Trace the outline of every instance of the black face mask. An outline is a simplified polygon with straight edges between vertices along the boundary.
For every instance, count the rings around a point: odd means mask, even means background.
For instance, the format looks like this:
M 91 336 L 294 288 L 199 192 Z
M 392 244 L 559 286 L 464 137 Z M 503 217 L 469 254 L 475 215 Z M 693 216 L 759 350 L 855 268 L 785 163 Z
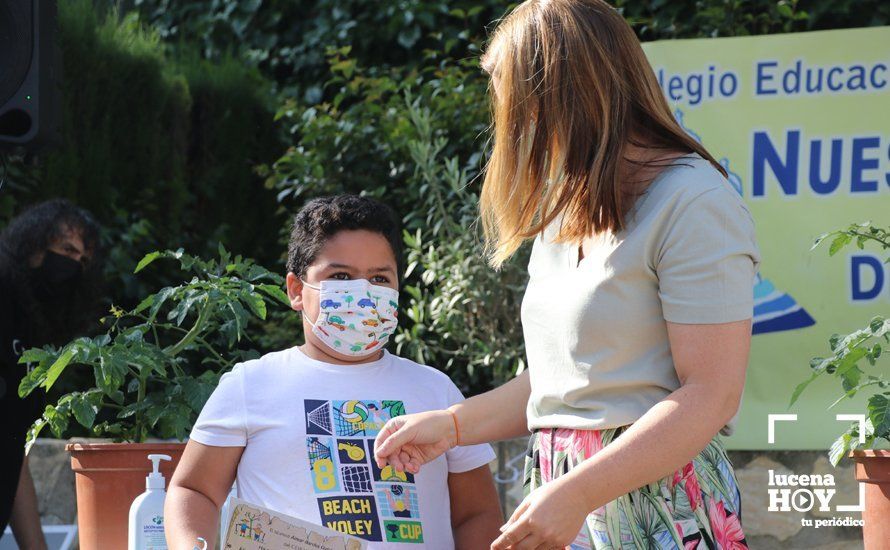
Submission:
M 69 290 L 66 286 L 78 283 L 83 274 L 83 265 L 79 262 L 66 256 L 50 251 L 46 251 L 42 263 L 33 270 L 35 293 L 42 298 L 57 298 L 64 295 Z

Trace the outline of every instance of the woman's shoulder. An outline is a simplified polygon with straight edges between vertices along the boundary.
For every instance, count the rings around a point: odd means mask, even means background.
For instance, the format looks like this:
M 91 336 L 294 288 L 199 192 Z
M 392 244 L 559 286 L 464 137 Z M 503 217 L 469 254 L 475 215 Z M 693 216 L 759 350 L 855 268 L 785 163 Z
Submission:
M 569 244 L 557 241 L 563 215 L 560 215 L 534 237 L 528 263 L 528 270 L 531 277 L 547 273 L 555 266 L 567 265 L 567 255 Z
M 688 155 L 677 160 L 660 175 L 651 185 L 650 194 L 661 201 L 669 201 L 681 204 L 692 202 L 706 195 L 713 194 L 725 200 L 732 196 L 732 202 L 741 203 L 741 198 L 725 176 L 709 161 L 697 155 Z
M 682 219 L 698 215 L 706 216 L 710 213 L 720 213 L 734 217 L 750 218 L 750 213 L 740 194 L 723 174 L 707 160 L 697 155 L 690 155 L 677 161 L 667 169 L 651 184 L 640 212 L 641 217 L 670 224 Z

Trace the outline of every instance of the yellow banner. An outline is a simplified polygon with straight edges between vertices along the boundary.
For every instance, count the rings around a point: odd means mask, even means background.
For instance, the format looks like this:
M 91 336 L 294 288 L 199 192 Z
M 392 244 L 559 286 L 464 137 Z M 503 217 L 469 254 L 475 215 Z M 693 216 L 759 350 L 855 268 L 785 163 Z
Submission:
M 890 226 L 890 27 L 868 28 L 752 37 L 651 42 L 643 45 L 665 94 L 682 126 L 711 152 L 730 173 L 730 181 L 745 200 L 754 216 L 763 259 L 755 288 L 754 334 L 745 394 L 735 435 L 726 441 L 734 449 L 825 449 L 851 422 L 836 420 L 836 414 L 865 413 L 862 396 L 826 410 L 843 391 L 837 380 L 820 380 L 809 387 L 792 409 L 788 405 L 793 388 L 810 375 L 809 359 L 828 353 L 828 338 L 834 333 L 847 333 L 866 326 L 873 315 L 890 313 L 890 264 L 882 263 L 887 255 L 854 248 L 829 259 L 826 248 L 809 251 L 816 235 L 867 219 Z M 773 421 L 774 443 L 769 443 L 769 414 L 798 415 Z

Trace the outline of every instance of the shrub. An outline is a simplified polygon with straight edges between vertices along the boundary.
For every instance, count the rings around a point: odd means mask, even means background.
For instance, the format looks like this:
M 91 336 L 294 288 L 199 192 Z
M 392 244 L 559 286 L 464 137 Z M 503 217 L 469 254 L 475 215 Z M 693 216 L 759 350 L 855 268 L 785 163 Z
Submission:
M 257 66 L 302 102 L 312 104 L 323 100 L 321 84 L 327 79 L 326 48 L 352 47 L 353 57 L 365 67 L 399 67 L 417 68 L 426 65 L 428 54 L 457 61 L 477 54 L 479 45 L 486 39 L 487 28 L 517 2 L 509 0 L 403 0 L 369 4 L 366 0 L 223 0 L 211 3 L 200 0 L 135 0 L 134 5 L 173 45 L 180 43 L 198 44 L 203 55 L 211 60 L 230 52 Z M 613 0 L 642 40 L 751 35 L 888 24 L 890 20 L 890 3 L 879 0 Z
M 183 231 L 188 199 L 184 181 L 188 131 L 188 114 L 191 104 L 187 82 L 166 64 L 158 34 L 143 28 L 134 14 L 122 18 L 113 10 L 103 17 L 96 13 L 89 0 L 68 0 L 59 3 L 59 34 L 64 63 L 62 145 L 40 159 L 38 198 L 64 196 L 93 211 L 101 221 L 109 221 L 120 210 L 134 211 L 173 234 Z
M 486 263 L 477 232 L 478 185 L 470 184 L 475 171 L 462 168 L 458 157 L 444 154 L 449 141 L 443 136 L 436 136 L 436 113 L 419 101 L 408 98 L 405 110 L 411 124 L 411 134 L 405 145 L 405 152 L 412 161 L 413 169 L 408 179 L 408 189 L 415 190 L 415 208 L 406 217 L 405 241 L 408 263 L 404 288 L 407 298 L 405 313 L 408 321 L 396 338 L 397 351 L 445 371 L 466 391 L 477 393 L 502 383 L 524 368 L 524 350 L 522 331 L 518 315 L 521 297 L 526 285 L 527 247 L 497 272 Z
M 186 157 L 185 178 L 188 190 L 189 231 L 197 237 L 194 242 L 182 241 L 180 235 L 171 235 L 171 241 L 203 251 L 212 250 L 216 242 L 225 242 L 228 248 L 245 253 L 263 263 L 274 262 L 282 253 L 277 241 L 278 231 L 285 221 L 278 214 L 275 193 L 265 187 L 263 179 L 255 171 L 256 165 L 271 162 L 283 153 L 282 137 L 273 120 L 276 103 L 270 84 L 255 70 L 228 55 L 213 63 L 200 59 L 195 53 L 184 53 L 176 60 L 176 66 L 187 81 L 192 102 Z
M 883 345 L 890 344 L 890 317 L 878 315 L 874 317 L 862 328 L 846 335 L 834 334 L 829 338 L 829 354 L 824 357 L 815 357 L 810 361 L 811 376 L 796 387 L 791 397 L 791 406 L 795 403 L 807 386 L 820 377 L 831 376 L 840 382 L 844 392 L 828 409 L 863 391 L 872 393 L 867 402 L 864 433 L 860 433 L 860 426 L 856 422 L 836 439 L 828 453 L 832 464 L 836 465 L 852 450 L 863 448 L 890 449 L 890 379 L 885 378 L 887 362 L 882 357 L 884 350 Z M 861 250 L 867 245 L 875 245 L 885 252 L 890 251 L 890 228 L 881 227 L 865 222 L 827 233 L 817 238 L 814 249 L 824 242 L 830 242 L 828 254 L 832 256 L 853 242 Z M 890 258 L 886 258 L 885 263 L 890 263 Z
M 148 279 L 133 279 L 129 267 L 151 249 L 185 247 L 200 254 L 212 253 L 219 241 L 266 264 L 279 259 L 278 230 L 282 223 L 273 191 L 266 188 L 254 165 L 271 162 L 283 152 L 282 137 L 272 121 L 276 104 L 269 81 L 237 59 L 223 56 L 211 63 L 183 47 L 175 57 L 168 52 L 157 31 L 144 26 L 135 12 L 123 16 L 115 9 L 105 11 L 95 8 L 91 0 L 64 0 L 59 3 L 59 37 L 64 66 L 62 89 L 63 134 L 61 145 L 28 162 L 12 158 L 7 185 L 16 191 L 15 200 L 0 194 L 0 221 L 10 218 L 29 203 L 61 195 L 92 211 L 105 227 L 103 242 L 110 248 L 107 274 L 113 302 L 126 306 L 132 304 L 152 286 L 177 275 L 164 269 Z
M 204 57 L 215 59 L 229 52 L 258 67 L 301 101 L 315 103 L 322 99 L 321 86 L 327 77 L 326 49 L 349 46 L 358 62 L 370 67 L 417 67 L 423 64 L 423 52 L 434 52 L 455 59 L 461 59 L 476 51 L 485 31 L 485 25 L 501 15 L 510 2 L 499 0 L 406 0 L 370 3 L 365 0 L 248 0 L 224 0 L 208 4 L 201 0 L 136 0 L 134 4 L 143 16 L 160 30 L 161 34 L 175 46 L 183 43 L 198 44 Z

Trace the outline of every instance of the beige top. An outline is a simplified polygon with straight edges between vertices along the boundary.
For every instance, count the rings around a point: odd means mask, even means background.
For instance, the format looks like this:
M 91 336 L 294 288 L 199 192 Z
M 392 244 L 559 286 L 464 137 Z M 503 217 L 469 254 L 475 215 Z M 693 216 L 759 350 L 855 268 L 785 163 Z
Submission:
M 530 280 L 522 304 L 522 318 L 531 382 L 531 394 L 527 410 L 529 429 L 560 427 L 580 429 L 603 429 L 631 424 L 679 386 L 668 340 L 666 323 L 712 324 L 751 319 L 753 311 L 753 287 L 759 256 L 752 217 L 738 194 L 718 171 L 698 155 L 690 155 L 662 171 L 633 206 L 625 231 L 604 236 L 579 262 L 578 244 L 555 244 L 556 222 L 534 241 L 529 266 Z

